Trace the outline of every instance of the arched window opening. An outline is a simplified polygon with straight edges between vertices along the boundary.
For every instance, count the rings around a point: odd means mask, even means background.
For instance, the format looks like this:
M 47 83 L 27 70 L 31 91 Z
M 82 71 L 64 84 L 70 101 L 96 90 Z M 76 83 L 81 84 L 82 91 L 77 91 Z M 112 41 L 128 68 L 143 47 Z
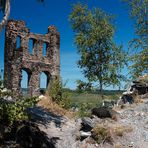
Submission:
M 47 48 L 47 43 L 43 43 L 42 55 L 45 56 L 46 56 Z
M 16 48 L 20 48 L 21 46 L 21 37 L 19 36 L 17 36 L 16 41 Z
M 33 54 L 34 42 L 34 40 L 30 38 L 29 41 L 28 45 L 29 49 L 29 53 L 32 54 Z
M 29 83 L 29 77 L 28 73 L 24 70 L 22 70 L 22 74 L 21 87 L 22 92 L 24 96 L 27 96 L 29 89 L 28 87 Z
M 46 73 L 44 72 L 43 71 L 40 75 L 40 89 L 47 89 L 48 83 L 49 83 L 49 79 Z

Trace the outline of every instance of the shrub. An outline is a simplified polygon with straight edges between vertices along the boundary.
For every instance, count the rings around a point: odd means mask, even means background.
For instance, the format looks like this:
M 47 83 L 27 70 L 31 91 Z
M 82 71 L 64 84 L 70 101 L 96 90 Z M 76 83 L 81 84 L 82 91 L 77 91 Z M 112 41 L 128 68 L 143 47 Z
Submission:
M 79 103 L 79 107 L 78 116 L 81 117 L 90 116 L 91 114 L 90 109 L 92 108 L 92 104 L 88 103 L 81 103 L 80 105 Z
M 78 116 L 80 117 L 91 116 L 91 109 L 97 106 L 98 107 L 100 107 L 102 105 L 101 101 L 98 101 L 96 104 L 92 103 L 81 103 L 77 104 L 78 108 Z
M 63 85 L 61 80 L 58 78 L 54 80 L 50 83 L 48 90 L 49 95 L 52 99 L 54 101 L 58 103 L 62 100 L 62 89 Z
M 70 101 L 68 97 L 68 93 L 67 92 L 63 90 L 63 87 L 67 84 L 65 83 L 64 85 L 61 79 L 59 78 L 57 78 L 51 82 L 47 91 L 47 93 L 52 99 L 52 101 L 56 102 L 58 104 L 62 107 L 68 109 L 70 106 Z
M 29 107 L 33 107 L 37 102 L 37 98 L 33 97 L 35 98 L 28 98 L 20 100 L 18 100 L 15 102 L 11 102 L 11 103 L 6 101 L 2 99 L 0 101 L 1 101 L 0 106 L 0 121 L 7 124 L 11 124 L 15 121 L 19 121 L 29 119 L 29 117 L 26 110 Z

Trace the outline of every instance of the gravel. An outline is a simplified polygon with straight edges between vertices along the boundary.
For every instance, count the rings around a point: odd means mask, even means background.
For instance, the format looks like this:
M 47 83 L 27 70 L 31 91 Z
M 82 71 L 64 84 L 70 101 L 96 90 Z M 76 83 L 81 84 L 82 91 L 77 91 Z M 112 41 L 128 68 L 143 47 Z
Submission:
M 120 112 L 120 120 L 118 121 L 119 123 L 124 125 L 131 126 L 133 129 L 133 131 L 124 135 L 120 140 L 120 143 L 126 147 L 132 144 L 134 148 L 148 148 L 148 104 L 144 103 L 142 103 L 131 109 L 127 109 Z

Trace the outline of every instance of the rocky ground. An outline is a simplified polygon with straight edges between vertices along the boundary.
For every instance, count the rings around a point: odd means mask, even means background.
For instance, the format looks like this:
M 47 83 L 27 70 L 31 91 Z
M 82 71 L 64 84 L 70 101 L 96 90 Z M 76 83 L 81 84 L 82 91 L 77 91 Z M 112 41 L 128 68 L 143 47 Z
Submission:
M 56 148 L 110 148 L 126 148 L 130 147 L 135 148 L 147 148 L 148 146 L 148 99 L 144 99 L 143 103 L 128 105 L 125 106 L 124 109 L 120 109 L 116 108 L 117 114 L 117 118 L 116 120 L 108 119 L 109 118 L 104 119 L 100 119 L 96 117 L 94 118 L 88 118 L 88 117 L 81 119 L 69 119 L 65 117 L 61 116 L 54 115 L 53 113 L 47 112 L 39 107 L 30 110 L 34 119 L 37 119 L 38 127 L 47 134 L 48 137 L 52 140 L 55 145 Z M 105 126 L 111 127 L 110 130 L 115 130 L 119 128 L 124 127 L 124 129 L 122 133 L 118 133 L 115 137 L 114 133 L 112 137 L 113 138 L 113 142 L 112 143 L 104 142 L 97 144 L 91 137 L 91 131 L 87 132 L 80 130 L 82 125 L 84 121 L 92 127 L 98 124 L 103 124 L 105 128 Z
M 147 148 L 148 146 L 148 99 L 147 101 L 138 105 L 134 107 L 130 107 L 122 111 L 120 111 L 120 120 L 118 122 L 125 125 L 130 126 L 133 128 L 133 131 L 124 135 L 123 137 L 119 139 L 119 141 L 125 148 L 128 145 L 133 145 L 134 148 Z

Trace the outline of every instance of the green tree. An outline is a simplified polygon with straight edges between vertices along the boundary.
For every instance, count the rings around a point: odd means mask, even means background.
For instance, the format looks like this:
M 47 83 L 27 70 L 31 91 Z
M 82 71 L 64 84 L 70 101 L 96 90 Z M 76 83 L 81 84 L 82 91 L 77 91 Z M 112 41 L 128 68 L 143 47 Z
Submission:
M 130 72 L 133 77 L 133 78 L 138 77 L 138 76 L 143 74 L 144 73 L 148 73 L 148 0 L 123 0 L 129 5 L 131 18 L 134 20 L 134 26 L 136 37 L 132 40 L 130 41 L 129 46 L 132 51 L 134 51 L 134 54 L 133 52 L 131 57 L 130 55 L 130 61 L 131 59 L 132 63 L 130 66 Z
M 103 99 L 103 87 L 106 86 L 114 84 L 118 84 L 121 79 L 121 75 L 120 71 L 123 67 L 125 62 L 125 54 L 123 51 L 121 46 L 117 47 L 113 41 L 114 29 L 112 23 L 112 17 L 106 14 L 101 10 L 97 8 L 91 9 L 90 11 L 86 5 L 84 6 L 81 4 L 77 4 L 73 6 L 72 14 L 71 12 L 70 16 L 70 20 L 72 27 L 75 32 L 75 43 L 77 47 L 78 51 L 80 55 L 80 59 L 78 62 L 78 66 L 81 68 L 84 75 L 89 81 L 92 81 L 99 82 L 99 87 L 100 93 Z

